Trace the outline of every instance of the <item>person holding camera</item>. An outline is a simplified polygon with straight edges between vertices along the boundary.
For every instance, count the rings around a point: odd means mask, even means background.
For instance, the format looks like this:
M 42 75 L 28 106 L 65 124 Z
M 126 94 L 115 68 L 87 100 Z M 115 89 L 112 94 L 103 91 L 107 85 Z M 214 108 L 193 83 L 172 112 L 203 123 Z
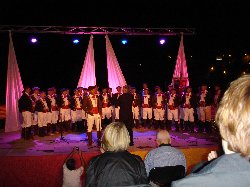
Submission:
M 78 147 L 74 147 L 72 151 L 68 156 L 65 161 L 63 167 L 63 187 L 81 187 L 82 185 L 81 177 L 83 173 L 84 169 L 84 163 L 82 153 L 79 149 Z M 73 157 L 74 154 L 78 154 L 80 158 L 81 162 L 81 166 L 78 168 L 76 168 L 76 161 Z

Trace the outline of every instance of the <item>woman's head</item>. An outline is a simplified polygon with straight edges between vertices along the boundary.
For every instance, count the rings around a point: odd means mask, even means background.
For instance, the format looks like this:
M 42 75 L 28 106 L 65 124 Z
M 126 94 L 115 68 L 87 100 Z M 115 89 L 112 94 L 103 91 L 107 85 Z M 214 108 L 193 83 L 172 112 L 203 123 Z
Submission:
M 246 75 L 241 77 L 230 83 L 229 87 L 224 94 L 217 112 L 216 115 L 216 123 L 218 124 L 222 138 L 228 143 L 228 149 L 234 152 L 240 153 L 244 156 L 250 157 L 250 75 Z
M 66 165 L 69 170 L 75 170 L 75 159 L 71 158 L 66 161 Z
M 105 128 L 104 133 L 102 139 L 102 147 L 104 150 L 105 151 L 111 151 L 115 152 L 128 150 L 126 149 L 128 148 L 130 141 L 130 139 L 128 131 L 124 123 L 118 122 L 114 122 L 110 124 Z

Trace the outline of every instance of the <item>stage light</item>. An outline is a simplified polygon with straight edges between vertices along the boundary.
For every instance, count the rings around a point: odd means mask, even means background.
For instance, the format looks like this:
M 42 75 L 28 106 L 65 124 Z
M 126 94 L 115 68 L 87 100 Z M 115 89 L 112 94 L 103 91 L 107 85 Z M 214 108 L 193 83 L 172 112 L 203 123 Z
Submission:
M 217 62 L 218 61 L 222 61 L 222 58 L 220 57 L 216 57 Z
M 165 44 L 166 42 L 166 40 L 164 39 L 160 39 L 160 41 L 159 41 L 161 45 Z
M 223 73 L 226 74 L 227 73 L 224 69 Z
M 124 39 L 120 41 L 122 42 L 121 43 L 124 45 L 128 43 L 129 42 L 125 39 Z
M 30 41 L 32 42 L 30 43 L 36 43 L 37 41 L 37 39 L 33 37 L 33 39 L 32 37 Z
M 210 69 L 212 72 L 214 69 L 213 65 Z
M 79 40 L 77 39 L 73 39 L 73 43 L 76 44 L 80 43 L 79 42 Z

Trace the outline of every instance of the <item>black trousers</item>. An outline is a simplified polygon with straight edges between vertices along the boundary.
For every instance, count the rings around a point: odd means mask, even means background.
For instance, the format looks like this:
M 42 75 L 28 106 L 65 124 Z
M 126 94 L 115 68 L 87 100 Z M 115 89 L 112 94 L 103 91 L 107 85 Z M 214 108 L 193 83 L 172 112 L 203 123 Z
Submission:
M 133 125 L 134 121 L 133 123 L 133 118 L 129 119 L 120 119 L 120 122 L 123 122 L 125 125 L 129 133 L 130 138 L 130 142 L 133 143 Z

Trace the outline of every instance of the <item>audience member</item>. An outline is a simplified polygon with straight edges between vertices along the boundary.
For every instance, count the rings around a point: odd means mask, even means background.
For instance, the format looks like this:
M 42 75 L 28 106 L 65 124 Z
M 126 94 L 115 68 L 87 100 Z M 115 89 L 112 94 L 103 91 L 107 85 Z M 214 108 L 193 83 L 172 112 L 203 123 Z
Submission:
M 190 186 L 194 187 L 197 186 L 209 187 L 207 186 L 233 187 L 237 186 L 246 187 L 250 185 L 250 164 L 249 160 L 250 154 L 250 124 L 249 120 L 250 108 L 250 75 L 245 75 L 240 77 L 231 83 L 229 87 L 226 91 L 223 96 L 216 114 L 215 120 L 219 128 L 222 139 L 222 144 L 225 154 L 215 159 L 196 173 L 192 173 L 183 179 L 171 183 L 173 187 Z
M 149 175 L 150 170 L 155 167 L 174 166 L 179 165 L 183 165 L 186 169 L 186 159 L 183 153 L 179 150 L 171 146 L 171 139 L 168 131 L 164 130 L 159 130 L 156 137 L 156 142 L 158 147 L 148 152 L 148 153 L 144 161 L 146 169 L 147 175 Z
M 123 123 L 119 122 L 113 122 L 106 127 L 103 134 L 101 148 L 103 154 L 97 156 L 91 159 L 86 172 L 86 187 L 103 187 L 122 186 L 137 185 L 144 184 L 148 184 L 147 176 L 145 166 L 143 160 L 139 156 L 131 154 L 127 151 L 130 141 L 129 133 L 126 127 Z
M 82 185 L 81 178 L 82 173 L 83 175 L 84 168 L 84 164 L 82 155 L 82 151 L 80 154 L 79 148 L 77 151 L 77 148 L 74 148 L 71 153 L 67 157 L 63 166 L 63 187 L 81 187 Z M 74 154 L 77 153 L 78 153 L 79 156 L 81 161 L 81 165 L 77 170 L 76 167 L 76 161 L 73 157 L 73 153 Z

